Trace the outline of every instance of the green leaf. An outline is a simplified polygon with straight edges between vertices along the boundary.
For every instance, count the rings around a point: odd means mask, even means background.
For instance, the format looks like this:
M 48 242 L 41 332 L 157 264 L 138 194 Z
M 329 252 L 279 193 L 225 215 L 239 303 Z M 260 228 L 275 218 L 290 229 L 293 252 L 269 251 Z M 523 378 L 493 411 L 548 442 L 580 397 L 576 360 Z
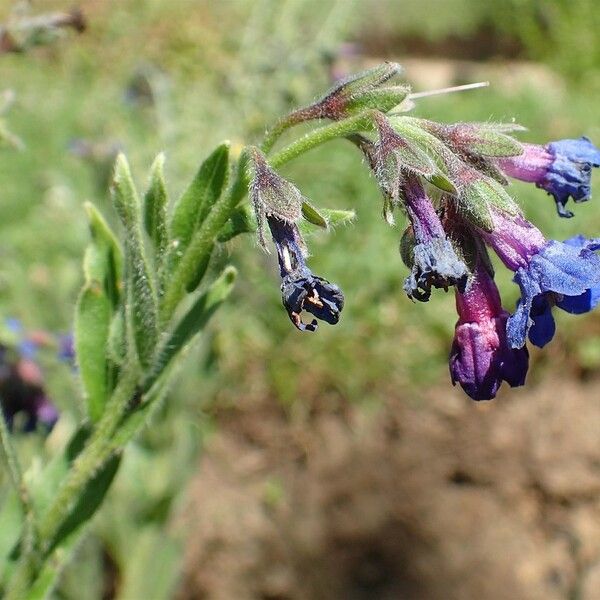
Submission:
M 179 322 L 159 353 L 158 358 L 152 370 L 152 374 L 144 384 L 144 389 L 148 389 L 172 359 L 176 355 L 201 331 L 215 311 L 229 295 L 233 288 L 237 273 L 234 267 L 228 266 L 217 280 L 213 282 L 206 292 L 199 296 L 191 307 Z
M 320 208 L 319 210 L 328 223 L 331 228 L 342 225 L 346 225 L 352 222 L 356 217 L 356 213 L 352 210 L 332 209 L 328 209 Z
M 411 140 L 432 157 L 439 168 L 446 171 L 446 161 L 449 151 L 448 147 L 439 139 L 419 125 L 421 120 L 416 118 L 404 116 L 393 116 L 388 118 L 389 122 L 397 133 Z
M 157 271 L 160 271 L 161 266 L 168 244 L 167 219 L 167 214 L 168 198 L 164 176 L 164 165 L 165 159 L 164 154 L 160 153 L 156 158 L 151 168 L 151 172 L 150 185 L 144 197 L 144 224 L 146 232 L 153 243 L 155 254 L 155 262 Z
M 509 136 L 487 128 L 483 128 L 475 130 L 472 140 L 469 140 L 468 147 L 472 152 L 486 156 L 493 157 L 508 157 L 522 154 L 523 150 L 521 143 Z
M 118 469 L 120 461 L 120 456 L 113 456 L 98 471 L 88 483 L 69 516 L 55 537 L 51 545 L 42 569 L 36 578 L 24 599 L 25 600 L 46 600 L 56 586 L 63 569 L 71 560 L 80 540 L 85 532 L 85 526 L 94 515 L 103 502 Z
M 496 181 L 486 177 L 482 177 L 465 186 L 457 205 L 463 216 L 474 225 L 488 232 L 493 231 L 494 225 L 491 211 L 491 207 L 495 207 L 505 211 L 509 214 L 515 215 L 520 213 L 518 207 L 510 197 Z
M 463 217 L 473 225 L 489 233 L 493 231 L 493 220 L 488 206 L 486 202 L 479 202 L 475 203 L 470 201 L 465 201 L 461 200 L 457 205 L 459 210 Z
M 88 218 L 91 237 L 91 243 L 86 250 L 84 258 L 84 274 L 87 283 L 96 282 L 101 284 L 113 307 L 118 305 L 122 289 L 123 261 L 122 251 L 115 235 L 101 214 L 93 204 L 86 202 L 84 206 Z
M 91 238 L 84 257 L 84 267 L 85 283 L 77 302 L 74 327 L 76 352 L 88 415 L 95 423 L 101 416 L 108 396 L 107 365 L 106 357 L 109 326 L 113 312 L 119 304 L 122 284 L 122 253 L 114 234 L 102 216 L 92 204 L 86 203 L 85 208 L 88 216 Z
M 410 87 L 406 86 L 388 86 L 390 87 L 379 88 L 368 90 L 358 94 L 353 95 L 348 101 L 345 107 L 347 114 L 354 114 L 367 109 L 373 109 L 386 113 L 402 103 L 410 92 Z
M 413 227 L 409 225 L 404 231 L 401 238 L 399 248 L 400 255 L 403 262 L 409 269 L 412 269 L 414 262 L 414 248 L 416 244 Z
M 510 215 L 515 216 L 522 214 L 520 208 L 513 199 L 506 191 L 502 185 L 493 179 L 486 177 L 472 184 L 477 190 L 480 197 L 484 197 L 489 204 Z
M 217 240 L 222 243 L 226 242 L 241 234 L 255 232 L 257 228 L 256 218 L 254 212 L 248 203 L 245 203 L 236 209 L 226 224 L 220 231 Z
M 6 581 L 8 575 L 7 570 L 9 567 L 14 567 L 13 559 L 21 537 L 23 529 L 23 521 L 24 517 L 19 500 L 16 493 L 11 488 L 6 495 L 0 511 L 0 530 L 2 533 L 0 536 L 0 581 Z
M 194 234 L 209 213 L 213 205 L 219 198 L 227 182 L 229 167 L 229 158 L 230 142 L 222 142 L 202 164 L 192 182 L 177 202 L 174 208 L 170 229 L 171 242 L 174 246 L 174 250 L 171 254 L 169 261 L 178 262 L 178 257 L 182 256 Z M 171 270 L 173 265 L 169 265 Z
M 123 313 L 122 311 L 118 311 L 113 317 L 109 329 L 109 333 L 107 345 L 107 355 L 112 362 L 117 365 L 122 365 L 125 361 L 127 353 L 127 343 L 125 325 Z
M 137 529 L 125 562 L 118 593 L 117 600 L 126 600 L 148 598 L 155 600 L 165 600 L 172 598 L 175 585 L 179 575 L 179 565 L 181 558 L 181 544 L 167 535 L 162 528 L 155 525 L 147 525 Z
M 457 195 L 457 189 L 450 179 L 447 176 L 440 172 L 438 172 L 426 178 L 430 183 L 439 189 L 452 195 Z
M 121 458 L 121 455 L 114 455 L 99 469 L 89 481 L 78 498 L 76 503 L 69 515 L 57 533 L 51 545 L 51 549 L 53 550 L 58 548 L 83 525 L 91 519 L 102 503 L 118 470 Z
M 206 254 L 201 258 L 196 266 L 195 272 L 193 277 L 188 282 L 186 286 L 186 291 L 189 293 L 193 292 L 199 285 L 207 270 L 209 265 L 212 254 L 212 247 L 210 252 Z
M 80 376 L 84 389 L 84 397 L 88 414 L 93 422 L 98 421 L 102 414 L 109 394 L 107 376 L 107 346 L 111 316 L 111 302 L 98 282 L 90 282 L 85 285 L 79 297 L 76 308 L 74 328 L 76 353 Z
M 355 219 L 356 215 L 355 211 L 349 210 L 329 209 L 319 208 L 319 212 L 326 220 L 328 224 L 328 229 L 330 230 L 338 226 L 350 224 Z M 313 235 L 317 232 L 323 230 L 320 228 L 316 229 L 312 223 L 303 220 L 298 223 L 299 230 L 303 236 L 309 236 Z
M 301 208 L 303 217 L 309 222 L 316 226 L 327 229 L 328 223 L 326 219 L 316 208 L 306 201 L 303 201 Z
M 394 149 L 394 153 L 399 161 L 401 167 L 411 170 L 425 177 L 433 176 L 436 173 L 437 169 L 431 158 L 427 153 L 411 140 L 407 138 L 403 138 L 404 144 L 398 146 Z
M 141 223 L 141 203 L 133 182 L 128 164 L 124 155 L 120 154 L 117 160 L 115 170 L 113 202 L 125 229 L 126 283 L 128 312 L 126 316 L 131 326 L 140 362 L 144 367 L 149 364 L 156 345 L 157 337 L 158 303 L 155 283 L 145 253 Z

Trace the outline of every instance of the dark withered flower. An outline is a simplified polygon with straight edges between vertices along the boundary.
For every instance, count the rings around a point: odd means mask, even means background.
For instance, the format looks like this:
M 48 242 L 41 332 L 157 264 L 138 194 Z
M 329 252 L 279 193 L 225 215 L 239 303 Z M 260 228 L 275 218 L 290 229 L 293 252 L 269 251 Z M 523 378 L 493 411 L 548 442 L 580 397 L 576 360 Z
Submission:
M 301 331 L 314 331 L 318 328 L 317 318 L 333 325 L 338 322 L 344 303 L 344 296 L 339 287 L 320 277 L 313 274 L 306 264 L 306 247 L 296 223 L 302 218 L 302 207 L 305 201 L 298 189 L 280 176 L 269 166 L 264 157 L 258 150 L 253 153 L 253 175 L 250 186 L 250 195 L 257 219 L 259 242 L 266 248 L 264 236 L 264 221 L 268 224 L 277 251 L 280 270 L 282 301 L 293 324 Z M 301 315 L 304 310 L 317 317 L 309 323 L 303 323 Z
M 469 273 L 464 262 L 459 258 L 447 236 L 441 221 L 418 177 L 409 174 L 404 183 L 402 193 L 406 210 L 411 222 L 414 244 L 410 253 L 411 271 L 404 284 L 404 289 L 409 297 L 426 302 L 430 296 L 432 287 L 447 289 L 454 285 L 463 290 Z
M 288 223 L 277 217 L 267 215 L 267 221 L 277 250 L 281 279 L 282 302 L 291 320 L 298 329 L 304 331 L 315 331 L 318 325 L 316 318 L 307 324 L 302 322 L 301 313 L 305 310 L 317 318 L 331 324 L 337 324 L 344 304 L 344 297 L 339 287 L 320 277 L 314 275 L 306 265 L 302 240 L 297 225 L 293 223 Z

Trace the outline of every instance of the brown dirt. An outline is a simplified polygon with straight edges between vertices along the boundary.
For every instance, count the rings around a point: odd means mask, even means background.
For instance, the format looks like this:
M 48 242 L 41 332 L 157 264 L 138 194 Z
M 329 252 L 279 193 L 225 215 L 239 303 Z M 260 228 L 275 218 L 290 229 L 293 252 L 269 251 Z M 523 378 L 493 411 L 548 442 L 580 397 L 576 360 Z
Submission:
M 185 580 L 180 593 L 180 599 L 251 600 L 389 599 L 594 600 L 600 598 L 600 386 L 554 382 L 531 392 L 510 393 L 491 403 L 470 403 L 457 392 L 444 390 L 417 408 L 396 400 L 376 411 L 349 407 L 317 412 L 299 419 L 286 416 L 274 403 L 266 402 L 224 415 L 218 432 L 205 453 L 190 489 L 190 503 L 182 520 L 188 539 Z

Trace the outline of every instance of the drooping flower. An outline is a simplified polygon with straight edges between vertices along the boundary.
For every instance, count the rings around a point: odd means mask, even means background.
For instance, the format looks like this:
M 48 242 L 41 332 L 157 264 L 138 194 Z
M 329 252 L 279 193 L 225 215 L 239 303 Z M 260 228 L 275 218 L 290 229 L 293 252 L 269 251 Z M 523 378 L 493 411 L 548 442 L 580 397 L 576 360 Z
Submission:
M 404 199 L 404 204 L 410 220 L 415 243 L 410 254 L 411 268 L 411 274 L 405 279 L 404 289 L 409 297 L 422 301 L 427 301 L 431 293 L 431 287 L 448 289 L 451 285 L 456 285 L 460 289 L 464 289 L 468 275 L 468 270 L 465 264 L 457 255 L 450 241 L 447 237 L 440 219 L 423 186 L 416 176 L 408 175 L 404 183 L 402 195 Z
M 331 324 L 337 324 L 344 304 L 344 297 L 339 287 L 320 277 L 314 275 L 306 265 L 303 244 L 297 225 L 293 223 L 288 223 L 276 217 L 268 215 L 267 220 L 277 251 L 282 281 L 281 285 L 282 301 L 291 320 L 298 329 L 304 331 L 315 331 L 318 326 L 316 318 L 307 324 L 302 322 L 301 314 L 304 309 L 319 319 Z
M 568 139 L 552 142 L 544 146 L 532 144 L 523 144 L 524 151 L 521 155 L 498 160 L 498 164 L 508 176 L 527 182 L 535 183 L 537 187 L 545 190 L 554 197 L 558 213 L 562 217 L 572 217 L 573 213 L 565 209 L 568 198 L 572 198 L 576 202 L 583 202 L 591 198 L 591 168 L 600 166 L 600 151 L 586 136 L 578 139 Z
M 453 384 L 459 383 L 465 392 L 474 400 L 489 400 L 494 398 L 503 380 L 513 387 L 524 385 L 528 367 L 528 352 L 526 347 L 516 349 L 511 347 L 507 339 L 506 325 L 509 314 L 501 307 L 501 301 L 484 248 L 479 248 L 473 274 L 463 292 L 456 288 L 456 304 L 459 317 L 455 330 L 455 335 L 450 355 L 450 373 Z
M 554 334 L 554 322 L 550 313 L 553 303 L 570 312 L 575 312 L 575 304 L 569 309 L 570 303 L 582 302 L 582 298 L 598 293 L 596 289 L 600 284 L 600 257 L 593 252 L 599 247 L 598 241 L 582 238 L 566 243 L 546 239 L 536 227 L 520 215 L 509 215 L 499 210 L 492 210 L 493 232 L 479 232 L 483 238 L 494 250 L 506 266 L 515 272 L 513 281 L 520 286 L 521 296 L 514 314 L 509 319 L 507 325 L 507 336 L 513 348 L 523 348 L 528 332 L 531 342 L 541 347 L 551 340 Z
M 307 324 L 302 321 L 301 315 L 303 311 L 307 311 L 317 318 L 332 324 L 337 324 L 344 305 L 344 296 L 339 287 L 320 277 L 314 275 L 306 264 L 306 248 L 297 224 L 303 212 L 303 206 L 306 202 L 296 187 L 279 176 L 268 164 L 261 153 L 256 151 L 253 156 L 254 172 L 250 187 L 250 194 L 258 222 L 259 241 L 265 247 L 263 231 L 265 220 L 268 225 L 277 251 L 280 270 L 282 301 L 293 324 L 301 331 L 315 331 L 318 326 L 316 318 Z

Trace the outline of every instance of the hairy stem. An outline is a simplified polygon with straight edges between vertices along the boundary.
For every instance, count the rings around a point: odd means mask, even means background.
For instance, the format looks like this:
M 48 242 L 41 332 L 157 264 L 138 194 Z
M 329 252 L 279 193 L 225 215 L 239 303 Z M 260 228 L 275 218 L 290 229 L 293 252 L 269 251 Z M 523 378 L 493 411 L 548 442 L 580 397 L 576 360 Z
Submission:
M 18 496 L 23 513 L 26 517 L 31 514 L 33 514 L 33 510 L 28 489 L 23 481 L 22 472 L 16 452 L 12 443 L 10 434 L 3 411 L 0 409 L 0 437 L 3 459 L 5 463 L 13 486 Z
M 6 596 L 7 600 L 22 598 L 28 584 L 34 563 L 34 554 L 36 543 L 35 516 L 28 488 L 23 480 L 21 467 L 15 450 L 10 437 L 10 433 L 2 410 L 0 410 L 0 438 L 3 457 L 10 478 L 19 500 L 24 517 L 23 535 L 21 544 L 22 556 Z
M 271 156 L 268 162 L 273 168 L 277 168 L 316 147 L 334 139 L 343 137 L 366 130 L 371 130 L 373 121 L 373 115 L 378 111 L 370 110 L 366 110 L 356 115 L 330 124 L 319 128 L 310 132 Z
M 111 447 L 110 440 L 127 410 L 134 395 L 139 378 L 139 373 L 137 365 L 124 369 L 124 374 L 106 407 L 105 413 L 97 425 L 89 441 L 84 449 L 76 458 L 66 478 L 59 489 L 53 502 L 42 519 L 39 528 L 40 542 L 43 551 L 47 551 L 51 545 L 54 537 L 69 514 L 86 485 L 94 475 L 106 462 L 114 451 Z

